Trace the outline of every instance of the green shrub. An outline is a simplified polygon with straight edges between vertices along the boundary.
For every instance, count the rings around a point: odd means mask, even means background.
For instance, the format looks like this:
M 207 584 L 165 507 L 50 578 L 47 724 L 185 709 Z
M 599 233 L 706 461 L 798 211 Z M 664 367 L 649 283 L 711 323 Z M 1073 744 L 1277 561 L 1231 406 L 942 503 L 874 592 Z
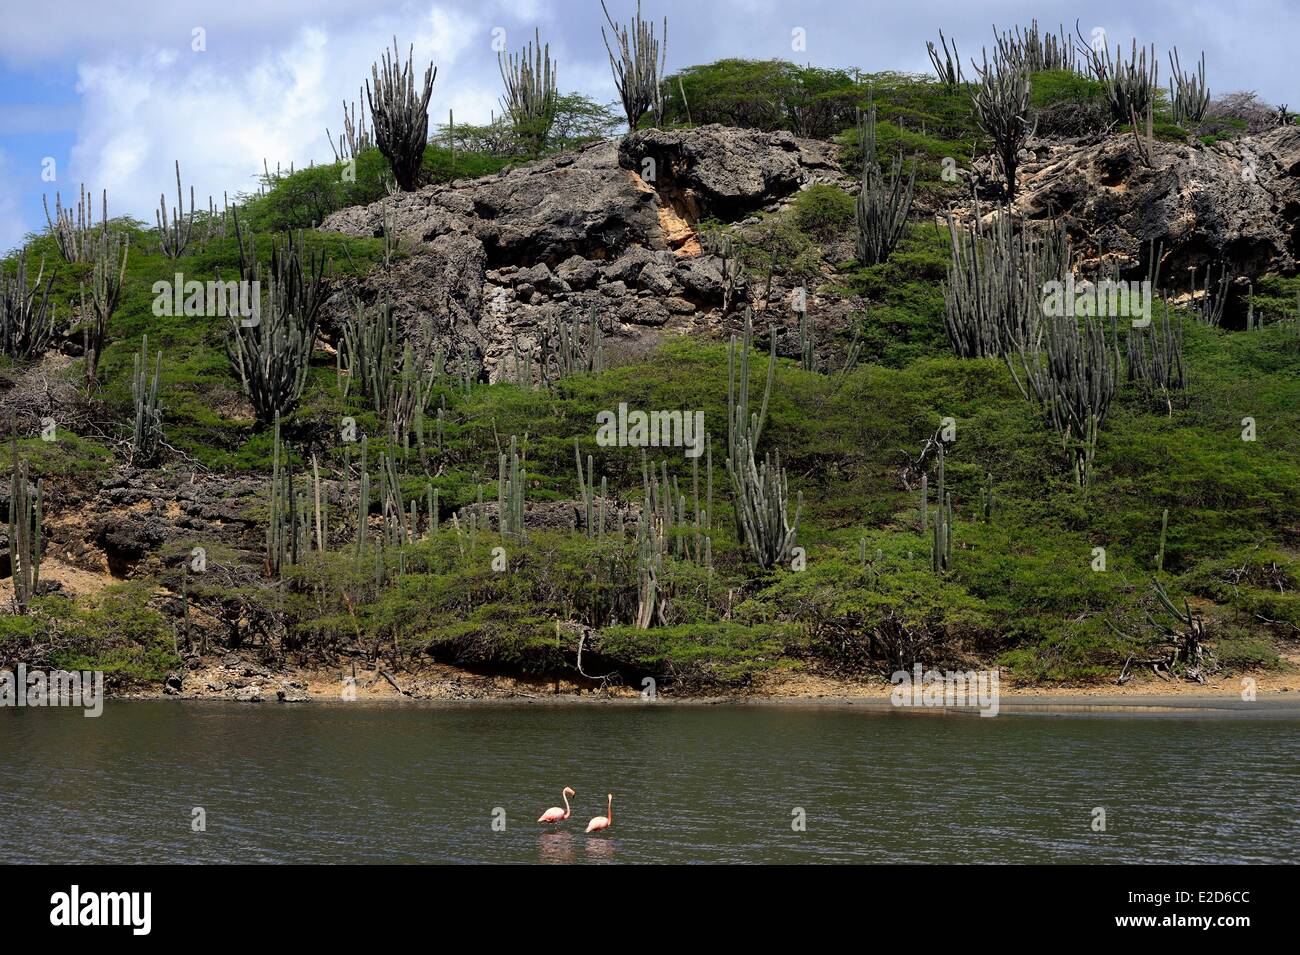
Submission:
M 854 200 L 847 193 L 833 186 L 818 183 L 801 192 L 796 198 L 793 204 L 795 220 L 799 228 L 823 240 L 838 234 L 854 220 Z
M 690 67 L 668 77 L 665 84 L 665 122 L 680 124 L 690 121 L 697 125 L 713 123 L 766 130 L 788 130 L 804 137 L 825 138 L 853 124 L 855 110 L 863 97 L 863 90 L 848 71 L 823 69 L 776 60 L 724 59 L 711 64 Z
M 1280 661 L 1278 654 L 1267 641 L 1244 631 L 1234 629 L 1216 642 L 1214 651 L 1219 664 L 1230 671 L 1241 671 L 1278 668 Z

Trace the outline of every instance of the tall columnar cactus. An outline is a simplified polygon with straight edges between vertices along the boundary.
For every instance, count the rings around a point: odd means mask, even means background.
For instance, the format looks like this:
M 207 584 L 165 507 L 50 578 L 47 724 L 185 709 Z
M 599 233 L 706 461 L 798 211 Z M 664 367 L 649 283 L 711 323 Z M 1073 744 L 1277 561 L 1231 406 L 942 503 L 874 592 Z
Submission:
M 952 557 L 953 535 L 953 518 L 951 493 L 946 490 L 944 465 L 945 461 L 944 445 L 940 443 L 938 447 L 937 462 L 937 508 L 933 522 L 933 534 L 931 548 L 931 556 L 932 570 L 936 573 L 947 571 L 950 567 Z
M 761 465 L 756 465 L 753 448 L 746 439 L 740 439 L 737 462 L 727 461 L 727 470 L 732 479 L 740 535 L 747 545 L 751 556 L 760 567 L 769 569 L 788 562 L 795 546 L 803 504 L 802 492 L 798 496 L 793 521 L 789 516 L 789 494 L 787 476 L 781 465 L 779 451 L 774 457 L 770 452 L 765 455 Z
M 96 380 L 98 363 L 107 338 L 108 324 L 119 303 L 126 270 L 129 248 L 129 237 L 122 235 L 111 234 L 105 228 L 99 236 L 98 250 L 95 254 L 89 301 L 83 284 L 81 291 L 83 317 L 89 316 L 90 320 L 83 330 L 83 348 L 85 355 L 85 379 L 88 387 Z
M 26 613 L 39 585 L 42 550 L 42 530 L 43 488 L 38 479 L 32 487 L 26 460 L 19 458 L 16 434 L 11 443 L 12 461 L 9 501 L 9 532 L 10 554 L 15 610 L 21 614 Z
M 920 486 L 920 499 L 919 522 L 920 532 L 923 534 L 927 533 L 929 524 L 929 498 L 928 475 L 922 472 Z
M 912 202 L 916 175 L 915 162 L 905 180 L 903 174 L 904 161 L 901 150 L 894 158 L 890 174 L 887 178 L 880 168 L 877 154 L 876 109 L 872 102 L 865 115 L 859 116 L 859 138 L 863 164 L 861 188 L 856 205 L 857 255 L 860 262 L 874 265 L 886 260 L 904 234 Z
M 27 249 L 23 246 L 16 255 L 16 270 L 12 278 L 0 265 L 0 352 L 13 359 L 23 361 L 39 356 L 47 349 L 54 332 L 55 318 L 49 299 L 53 279 L 52 275 L 47 279 L 43 291 L 40 285 L 45 272 L 43 259 L 34 282 L 29 285 L 27 273 Z
M 363 435 L 360 450 L 360 475 L 358 487 L 356 519 L 356 548 L 354 565 L 359 567 L 366 554 L 368 541 L 369 515 L 371 500 L 371 486 L 368 465 L 369 460 L 368 449 L 368 437 Z
M 1203 51 L 1195 74 L 1185 74 L 1182 70 L 1176 46 L 1169 54 L 1171 73 L 1169 81 L 1169 99 L 1175 123 L 1191 125 L 1200 122 L 1204 116 L 1210 101 L 1210 94 L 1205 77 L 1205 57 Z
M 195 202 L 193 185 L 190 191 L 190 210 L 187 215 L 184 210 L 183 193 L 178 159 L 175 164 L 177 195 L 177 205 L 173 207 L 169 220 L 165 194 L 160 194 L 160 209 L 155 213 L 162 251 L 168 258 L 175 259 L 180 258 L 189 246 L 195 218 Z
M 1139 161 L 1144 167 L 1149 169 L 1154 168 L 1155 160 L 1154 111 L 1154 100 L 1148 100 L 1143 118 L 1135 113 L 1130 113 L 1130 127 Z
M 578 481 L 579 499 L 582 503 L 582 511 L 584 519 L 584 532 L 588 538 L 604 537 L 605 525 L 604 517 L 606 505 L 607 487 L 606 479 L 602 477 L 600 494 L 598 498 L 594 485 L 594 459 L 589 453 L 586 463 L 586 477 L 584 481 L 583 463 L 577 437 L 574 438 L 575 461 Z
M 1164 508 L 1162 512 L 1161 527 L 1159 539 L 1159 548 L 1155 557 L 1156 571 L 1162 573 L 1164 562 L 1166 545 L 1167 541 L 1168 520 L 1169 514 L 1168 508 Z
M 512 434 L 509 453 L 500 452 L 498 464 L 498 528 L 502 538 L 512 537 L 526 539 L 525 514 L 525 493 L 527 474 L 519 451 L 517 437 Z
M 421 165 L 428 140 L 428 105 L 437 71 L 431 62 L 427 69 L 418 95 L 415 84 L 413 44 L 404 65 L 400 60 L 397 44 L 394 36 L 392 56 L 386 50 L 380 61 L 372 64 L 373 89 L 369 79 L 366 83 L 366 95 L 370 108 L 376 145 L 389 162 L 395 182 L 402 191 L 414 191 L 419 185 Z
M 992 142 L 1004 175 L 1007 201 L 1015 199 L 1018 156 L 1033 131 L 1030 104 L 1030 73 L 1025 64 L 1010 61 L 996 52 L 992 64 L 985 53 L 982 69 L 977 69 L 979 79 L 970 90 L 976 122 Z
M 755 450 L 761 434 L 770 399 L 776 364 L 774 333 L 762 403 L 759 412 L 749 412 L 749 355 L 752 344 L 752 324 L 747 314 L 737 361 L 737 340 L 732 336 L 729 348 L 728 431 L 728 455 L 726 466 L 733 488 L 738 537 L 743 540 L 755 561 L 765 569 L 787 562 L 795 545 L 802 506 L 801 494 L 792 521 L 789 516 L 788 483 L 778 455 L 766 454 L 761 465 L 756 462 Z
M 503 51 L 498 51 L 498 67 L 506 90 L 501 102 L 504 110 L 513 123 L 516 133 L 527 145 L 532 155 L 539 155 L 546 144 L 555 118 L 557 99 L 556 73 L 549 52 L 549 44 L 541 44 L 539 31 L 535 31 L 535 45 L 532 41 L 519 54 L 508 54 Z
M 946 87 L 949 92 L 955 91 L 964 81 L 961 63 L 956 44 L 954 39 L 949 49 L 949 41 L 940 30 L 940 37 L 943 54 L 942 60 L 939 55 L 939 50 L 932 41 L 927 41 L 927 51 L 936 73 L 938 80 Z
M 95 255 L 96 230 L 94 226 L 93 205 L 93 194 L 88 191 L 83 183 L 80 189 L 80 198 L 73 216 L 73 208 L 64 208 L 61 203 L 61 195 L 56 191 L 55 215 L 51 218 L 46 196 L 43 196 L 43 204 L 48 226 L 65 261 L 71 263 L 91 261 Z M 105 189 L 102 194 L 100 231 L 106 231 L 108 219 L 106 193 Z
M 148 375 L 148 355 L 147 335 L 142 337 L 141 351 L 133 357 L 132 392 L 134 409 L 130 463 L 136 467 L 149 467 L 157 461 L 162 441 L 162 416 L 159 401 L 159 384 L 161 375 L 162 351 L 157 352 L 152 379 Z
M 638 605 L 634 624 L 637 629 L 645 630 L 655 625 L 666 625 L 667 598 L 661 589 L 663 577 L 664 538 L 646 512 L 638 528 L 637 547 L 638 587 Z
M 738 460 L 739 441 L 747 439 L 751 447 L 756 446 L 760 438 L 773 386 L 776 365 L 775 334 L 770 335 L 771 347 L 761 406 L 758 412 L 750 412 L 749 407 L 750 356 L 753 336 L 752 315 L 746 312 L 739 350 L 735 334 L 730 337 L 728 357 L 728 460 Z
M 370 128 L 366 118 L 366 101 L 363 94 L 360 105 L 360 117 L 358 122 L 356 103 L 343 102 L 343 132 L 337 137 L 337 144 L 328 127 L 326 131 L 336 162 L 344 162 L 357 157 L 363 152 L 373 147 L 374 143 Z
M 268 277 L 264 283 L 251 238 L 246 246 L 236 218 L 242 280 L 260 285 L 260 314 L 251 318 L 230 315 L 226 351 L 254 408 L 259 423 L 271 424 L 277 416 L 287 415 L 296 407 L 305 385 L 325 294 L 324 281 L 325 256 L 305 255 L 301 248 L 302 240 L 289 233 L 285 242 L 273 246 Z
M 386 267 L 391 265 L 394 254 L 399 250 L 400 242 L 400 235 L 397 231 L 396 210 L 391 197 L 386 197 L 382 202 L 382 226 L 384 245 L 384 263 Z
M 647 112 L 654 111 L 656 123 L 662 120 L 663 98 L 661 82 L 666 70 L 667 18 L 663 19 L 662 38 L 656 38 L 653 23 L 641 19 L 641 0 L 637 0 L 637 11 L 630 30 L 614 21 L 602 0 L 601 4 L 617 50 L 617 56 L 603 25 L 601 29 L 614 79 L 626 116 L 629 132 L 635 132 L 641 120 Z
M 400 483 L 393 458 L 381 450 L 379 457 L 379 497 L 382 533 L 381 538 L 387 546 L 398 547 L 413 539 L 412 528 L 408 526 L 407 515 Z
M 1048 281 L 1063 281 L 1070 268 L 1070 246 L 1062 223 L 1052 222 L 1041 228 L 1017 227 L 1010 213 L 1005 209 L 984 221 L 977 208 L 970 224 L 963 226 L 948 216 L 951 245 L 951 257 L 945 289 L 945 321 L 950 342 L 959 357 L 1003 356 L 1034 340 L 1042 319 L 1043 288 Z
M 278 577 L 285 566 L 297 565 L 306 551 L 310 549 L 311 529 L 306 496 L 299 496 L 293 470 L 292 452 L 282 445 L 279 419 L 274 422 L 273 461 L 267 539 L 266 569 L 270 576 Z
M 662 462 L 658 474 L 642 450 L 643 503 L 637 530 L 638 602 L 635 624 L 640 629 L 668 625 L 668 611 L 672 595 L 671 584 L 664 571 L 664 560 L 671 554 L 679 558 L 691 560 L 712 572 L 712 548 L 707 513 L 700 503 L 698 469 L 693 474 L 694 512 L 692 516 L 678 482 L 669 475 L 666 462 Z

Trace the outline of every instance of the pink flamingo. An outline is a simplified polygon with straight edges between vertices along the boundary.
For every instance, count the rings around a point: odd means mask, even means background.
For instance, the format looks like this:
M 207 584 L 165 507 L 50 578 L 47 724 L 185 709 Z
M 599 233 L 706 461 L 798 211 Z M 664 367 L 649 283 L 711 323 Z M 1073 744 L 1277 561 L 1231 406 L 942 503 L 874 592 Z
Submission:
M 594 817 L 590 821 L 585 831 L 589 833 L 609 828 L 612 824 L 612 793 L 608 795 L 608 802 L 607 815 Z
M 576 792 L 571 787 L 565 787 L 562 793 L 565 805 L 563 809 L 556 807 L 548 808 L 536 822 L 542 823 L 553 824 L 569 818 L 571 814 L 568 799 L 571 796 L 576 796 Z

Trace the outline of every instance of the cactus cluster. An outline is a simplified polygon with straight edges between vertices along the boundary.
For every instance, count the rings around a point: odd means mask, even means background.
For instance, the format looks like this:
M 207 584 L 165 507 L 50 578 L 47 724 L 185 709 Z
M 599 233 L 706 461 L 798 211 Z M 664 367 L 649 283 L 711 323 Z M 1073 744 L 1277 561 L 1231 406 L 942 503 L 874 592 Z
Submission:
M 193 185 L 190 190 L 190 209 L 188 215 L 184 211 L 183 192 L 178 159 L 175 164 L 177 195 L 177 205 L 173 207 L 169 218 L 165 193 L 160 195 L 160 209 L 155 213 L 162 253 L 172 259 L 178 259 L 184 254 L 190 243 L 195 219 L 195 202 Z
M 498 529 L 503 540 L 509 538 L 526 539 L 525 508 L 525 492 L 528 478 L 516 436 L 511 435 L 509 454 L 503 451 L 498 455 Z
M 317 333 L 320 310 L 325 298 L 324 278 L 325 256 L 302 252 L 302 240 L 289 233 L 284 242 L 274 244 L 266 281 L 262 281 L 262 273 L 251 238 L 246 244 L 236 216 L 235 227 L 239 242 L 241 280 L 260 283 L 261 314 L 250 319 L 230 315 L 226 351 L 261 424 L 271 424 L 277 416 L 287 415 L 296 407 L 306 382 L 309 363 Z
M 1136 327 L 1130 329 L 1126 343 L 1126 379 L 1132 383 L 1150 400 L 1158 403 L 1172 414 L 1172 396 L 1187 389 L 1186 368 L 1183 357 L 1183 331 L 1181 322 L 1172 317 L 1167 301 L 1158 321 L 1144 328 Z
M 418 93 L 415 84 L 413 44 L 405 64 L 401 63 L 395 36 L 392 55 L 386 51 L 379 62 L 372 64 L 373 89 L 369 79 L 366 83 L 366 95 L 370 108 L 376 144 L 389 163 L 396 183 L 401 191 L 414 191 L 419 185 L 421 166 L 428 137 L 428 105 L 437 71 L 431 63 L 426 69 L 421 87 Z
M 593 305 L 588 311 L 585 322 L 580 314 L 575 312 L 570 323 L 566 323 L 553 316 L 545 334 L 542 363 L 546 382 L 553 382 L 573 374 L 604 371 L 604 339 L 597 309 Z M 584 323 L 586 327 L 585 344 L 583 330 Z
M 310 550 L 327 551 L 329 538 L 328 511 L 325 506 L 318 462 L 313 454 L 310 482 L 306 491 L 301 490 L 294 472 L 292 451 L 282 440 L 280 421 L 274 421 L 273 451 L 268 523 L 266 569 L 271 576 L 279 576 L 285 567 L 299 564 Z
M 709 251 L 719 256 L 720 260 L 719 267 L 723 282 L 723 290 L 721 314 L 724 318 L 729 314 L 737 292 L 744 283 L 744 262 L 731 236 L 723 233 L 716 238 L 707 239 Z
M 903 174 L 904 159 L 901 150 L 894 158 L 889 177 L 885 176 L 880 167 L 877 154 L 876 109 L 871 102 L 865 115 L 859 115 L 859 137 L 863 166 L 861 187 L 855 209 L 857 258 L 864 264 L 874 265 L 886 260 L 906 231 L 917 171 L 915 161 L 906 179 Z
M 1169 54 L 1171 73 L 1169 81 L 1169 101 L 1175 123 L 1190 125 L 1198 124 L 1203 118 L 1210 103 L 1210 94 L 1205 77 L 1205 57 L 1203 51 L 1195 73 L 1191 74 L 1183 73 L 1176 46 Z
M 85 356 L 85 378 L 88 389 L 96 379 L 98 363 L 107 338 L 108 324 L 120 301 L 129 252 L 129 240 L 127 236 L 111 234 L 105 229 L 100 233 L 98 249 L 95 253 L 89 300 L 87 300 L 85 284 L 81 288 L 82 315 L 90 319 L 83 329 L 83 349 Z
M 599 539 L 605 536 L 608 523 L 607 509 L 609 501 L 607 477 L 602 476 L 598 496 L 595 487 L 593 457 L 589 454 L 586 460 L 586 476 L 584 481 L 583 463 L 577 437 L 574 441 L 575 461 L 578 481 L 579 499 L 582 503 L 583 528 L 586 536 L 590 539 Z M 622 511 L 615 504 L 614 511 L 619 538 L 623 536 Z
M 763 427 L 771 394 L 776 364 L 774 331 L 761 407 L 757 413 L 749 410 L 749 360 L 752 347 L 752 321 L 747 313 L 739 349 L 734 334 L 730 339 L 728 369 L 728 454 L 726 466 L 732 485 L 738 537 L 744 542 L 751 556 L 760 567 L 768 569 L 788 561 L 795 545 L 803 502 L 800 493 L 792 521 L 789 515 L 789 494 L 787 478 L 778 454 L 766 453 L 760 465 L 756 460 L 756 449 Z
M 431 362 L 426 363 L 423 357 L 426 349 L 417 354 L 409 342 L 404 347 L 400 370 L 390 386 L 383 413 L 387 431 L 391 440 L 402 446 L 404 461 L 409 458 L 410 435 L 415 432 L 422 464 L 425 458 L 424 431 L 425 413 L 431 403 L 433 390 L 443 372 L 443 355 L 438 351 Z
M 358 122 L 356 103 L 343 102 L 343 131 L 337 138 L 337 143 L 327 126 L 326 132 L 337 163 L 355 159 L 363 152 L 373 147 L 374 143 L 366 117 L 366 100 L 362 94 L 360 106 L 360 118 Z
M 272 469 L 267 536 L 267 571 L 272 576 L 278 576 L 284 566 L 297 564 L 301 553 L 306 549 L 307 524 L 303 510 L 304 502 L 300 501 L 294 479 L 291 452 L 285 451 L 282 455 L 281 425 L 278 416 L 274 422 Z
M 1113 57 L 1107 45 L 1094 55 L 1107 96 L 1112 116 L 1118 122 L 1129 122 L 1131 116 L 1143 116 L 1149 104 L 1154 102 L 1159 90 L 1158 76 L 1159 66 L 1154 44 L 1149 48 L 1140 48 L 1133 39 L 1128 60 L 1123 59 L 1122 47 L 1117 46 Z
M 692 495 L 689 503 L 676 476 L 671 476 L 666 462 L 661 462 L 659 472 L 648 461 L 643 448 L 641 461 L 644 498 L 643 521 L 648 517 L 655 524 L 667 550 L 680 559 L 686 559 L 702 565 L 711 566 L 710 510 L 712 505 L 711 446 L 706 446 L 706 481 L 705 498 L 701 500 L 699 458 L 692 458 Z
M 519 137 L 528 147 L 532 155 L 540 154 L 547 141 L 555 118 L 557 99 L 556 72 L 549 53 L 549 44 L 542 45 L 539 32 L 535 30 L 535 39 L 517 54 L 498 51 L 498 64 L 505 90 L 501 101 L 503 109 L 510 118 Z
M 100 230 L 95 229 L 93 211 L 93 196 L 82 183 L 80 190 L 80 198 L 73 217 L 73 209 L 62 207 L 60 194 L 56 192 L 55 216 L 51 217 L 46 196 L 42 199 L 48 227 L 63 258 L 67 263 L 88 262 L 94 258 L 96 249 L 94 243 L 97 231 L 106 231 L 108 221 L 106 191 L 102 192 Z
M 12 277 L 0 267 L 0 352 L 12 359 L 22 361 L 39 356 L 46 350 L 54 333 L 55 317 L 49 301 L 53 275 L 46 279 L 43 290 L 41 286 L 44 270 L 43 260 L 34 281 L 29 285 L 27 271 L 27 250 L 25 246 L 17 251 L 15 273 Z
M 656 37 L 653 22 L 642 20 L 640 0 L 631 27 L 621 26 L 613 20 L 603 0 L 600 1 L 617 50 L 617 56 L 603 25 L 601 30 L 614 79 L 625 113 L 629 132 L 634 132 L 647 112 L 653 111 L 656 121 L 661 121 L 663 110 L 662 78 L 666 71 L 667 17 L 663 21 L 662 37 Z
M 647 512 L 643 513 L 637 536 L 638 602 L 634 626 L 643 631 L 655 625 L 666 626 L 667 596 L 661 589 L 661 582 L 663 578 L 664 538 Z
M 371 310 L 354 298 L 351 312 L 344 323 L 342 342 L 338 354 L 345 375 L 344 394 L 355 385 L 378 413 L 383 414 L 385 400 L 395 373 L 395 356 L 396 342 L 399 336 L 399 324 L 387 299 Z
M 1056 431 L 1071 462 L 1077 487 L 1087 488 L 1090 484 L 1099 433 L 1117 388 L 1119 357 L 1114 332 L 1109 336 L 1100 321 L 1090 318 L 1081 324 L 1071 315 L 1046 320 L 1033 342 L 1004 357 L 1022 396 L 1038 403 L 1051 427 Z
M 152 378 L 148 374 L 148 340 L 146 334 L 142 339 L 140 352 L 133 356 L 132 391 L 134 409 L 130 460 L 133 467 L 149 467 L 156 463 L 162 444 L 162 417 L 159 399 L 159 384 L 161 375 L 162 351 L 157 351 Z
M 1017 26 L 1013 30 L 999 33 L 995 30 L 995 38 L 999 55 L 1011 63 L 1030 72 L 1057 70 L 1076 71 L 1077 57 L 1074 43 L 1062 24 L 1056 33 L 1041 32 L 1035 18 L 1028 27 Z
M 641 457 L 643 492 L 643 504 L 637 531 L 636 546 L 638 578 L 638 602 L 634 624 L 639 629 L 667 625 L 667 614 L 671 593 L 664 576 L 664 559 L 671 555 L 679 559 L 690 560 L 713 572 L 709 509 L 712 503 L 711 448 L 706 466 L 710 475 L 708 480 L 707 503 L 701 504 L 698 459 L 693 459 L 692 489 L 693 505 L 689 506 L 676 478 L 670 476 L 666 462 L 661 462 L 659 472 L 649 463 L 643 448 Z
M 410 435 L 414 429 L 422 456 L 424 451 L 424 415 L 429 406 L 434 388 L 443 371 L 443 356 L 439 352 L 426 362 L 427 347 L 417 350 L 408 342 L 403 345 L 398 359 L 399 322 L 387 300 L 372 310 L 354 300 L 351 314 L 344 323 L 342 346 L 338 354 L 341 368 L 347 372 L 343 389 L 345 393 L 354 381 L 375 412 L 384 419 L 387 432 L 393 444 L 402 446 L 408 456 Z
M 960 357 L 1005 356 L 1035 338 L 1042 316 L 1042 290 L 1046 282 L 1063 279 L 1069 269 L 1070 248 L 1063 224 L 1054 221 L 1043 228 L 1017 227 L 1006 209 L 984 220 L 977 207 L 969 225 L 959 225 L 950 214 L 947 220 L 951 238 L 951 258 L 944 292 L 946 329 L 955 353 Z

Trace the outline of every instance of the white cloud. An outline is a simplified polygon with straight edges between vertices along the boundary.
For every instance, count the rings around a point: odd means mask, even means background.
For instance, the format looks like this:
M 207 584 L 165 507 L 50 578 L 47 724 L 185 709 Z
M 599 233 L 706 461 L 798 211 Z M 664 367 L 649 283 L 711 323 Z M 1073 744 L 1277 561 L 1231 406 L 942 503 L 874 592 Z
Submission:
M 339 132 L 342 100 L 354 101 L 379 52 L 390 47 L 395 32 L 403 60 L 413 42 L 418 74 L 431 59 L 440 69 L 430 106 L 431 123 L 439 122 L 450 106 L 456 109 L 458 121 L 485 121 L 496 102 L 495 67 L 487 29 L 473 18 L 434 5 L 417 20 L 373 17 L 359 30 L 306 24 L 287 35 L 283 43 L 231 56 L 210 42 L 206 52 L 193 52 L 186 46 L 149 48 L 129 58 L 119 55 L 82 61 L 78 71 L 83 116 L 65 180 L 84 181 L 96 189 L 107 187 L 113 214 L 129 213 L 152 224 L 160 192 L 167 192 L 169 207 L 175 204 L 174 160 L 179 159 L 187 197 L 192 183 L 201 208 L 211 194 L 219 204 L 223 191 L 253 190 L 264 159 L 271 169 L 332 160 L 324 129 Z M 460 78 L 453 91 L 447 75 Z

